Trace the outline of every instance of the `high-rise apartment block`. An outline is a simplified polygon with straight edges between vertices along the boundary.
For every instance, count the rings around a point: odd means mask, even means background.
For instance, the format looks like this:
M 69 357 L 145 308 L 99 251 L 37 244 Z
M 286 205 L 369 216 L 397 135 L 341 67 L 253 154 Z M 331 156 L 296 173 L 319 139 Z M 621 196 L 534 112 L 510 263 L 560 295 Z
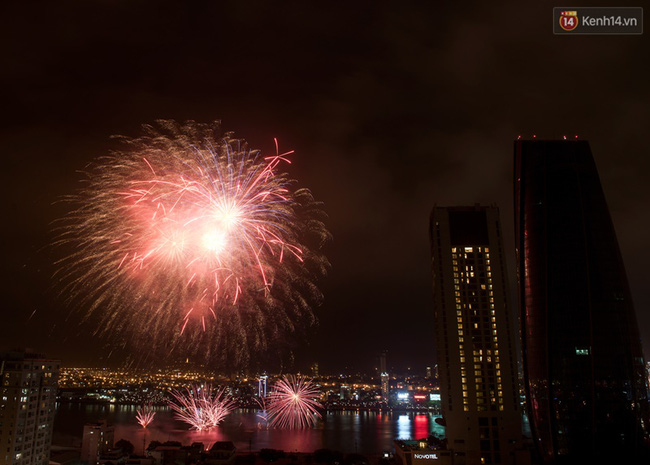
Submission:
M 105 420 L 97 423 L 89 423 L 84 426 L 82 440 L 81 457 L 81 461 L 89 465 L 94 465 L 98 464 L 101 456 L 108 453 L 114 447 L 114 426 L 108 425 Z
M 515 145 L 515 221 L 524 369 L 530 423 L 534 441 L 543 463 L 648 463 L 648 402 L 642 348 L 630 292 L 614 228 L 588 141 L 573 140 L 548 141 L 536 140 L 516 140 Z
M 481 206 L 467 207 L 434 207 L 431 216 L 430 227 L 434 296 L 434 324 L 443 415 L 446 422 L 448 449 L 452 450 L 454 464 L 506 464 L 525 463 L 527 452 L 522 449 L 521 409 L 519 403 L 514 332 L 509 307 L 506 270 L 498 208 Z
M 55 409 L 55 401 L 60 362 L 48 359 L 43 355 L 25 351 L 14 351 L 0 354 L 0 465 L 47 465 L 49 460 Z

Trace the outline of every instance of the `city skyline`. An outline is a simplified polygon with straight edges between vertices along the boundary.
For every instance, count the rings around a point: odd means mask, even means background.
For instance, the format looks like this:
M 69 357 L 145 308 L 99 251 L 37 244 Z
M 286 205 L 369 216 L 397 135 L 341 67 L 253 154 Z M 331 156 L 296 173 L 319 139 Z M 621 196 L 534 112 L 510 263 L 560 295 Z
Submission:
M 352 6 L 341 16 L 332 8 L 299 7 L 274 9 L 255 2 L 248 6 L 192 7 L 167 4 L 156 10 L 101 5 L 55 10 L 45 5 L 34 17 L 18 4 L 9 8 L 7 73 L 2 79 L 6 105 L 2 126 L 2 150 L 9 161 L 2 180 L 10 227 L 3 229 L 2 291 L 5 298 L 0 336 L 7 346 L 30 346 L 68 364 L 120 365 L 131 355 L 122 342 L 93 336 L 97 321 L 82 322 L 84 312 L 70 313 L 52 282 L 53 262 L 60 258 L 51 248 L 50 222 L 66 213 L 58 200 L 75 190 L 85 165 L 114 147 L 111 134 L 138 135 L 140 126 L 160 118 L 215 120 L 266 153 L 275 153 L 273 138 L 277 136 L 281 150 L 295 150 L 289 171 L 322 202 L 334 240 L 325 251 L 333 267 L 322 283 L 325 303 L 315 311 L 321 324 L 296 343 L 292 363 L 305 371 L 315 360 L 326 373 L 346 368 L 369 371 L 380 352 L 388 350 L 389 365 L 421 369 L 432 364 L 435 354 L 429 328 L 433 325 L 427 222 L 431 205 L 498 204 L 503 218 L 504 250 L 510 273 L 511 300 L 515 302 L 511 141 L 521 134 L 525 138 L 583 138 L 590 139 L 627 269 L 646 355 L 650 349 L 650 296 L 645 289 L 650 253 L 645 246 L 649 194 L 645 187 L 650 159 L 643 134 L 650 121 L 645 102 L 648 98 L 648 65 L 638 58 L 648 45 L 645 37 L 554 37 L 550 31 L 550 9 L 542 5 L 472 6 L 470 13 L 447 6 L 372 8 Z

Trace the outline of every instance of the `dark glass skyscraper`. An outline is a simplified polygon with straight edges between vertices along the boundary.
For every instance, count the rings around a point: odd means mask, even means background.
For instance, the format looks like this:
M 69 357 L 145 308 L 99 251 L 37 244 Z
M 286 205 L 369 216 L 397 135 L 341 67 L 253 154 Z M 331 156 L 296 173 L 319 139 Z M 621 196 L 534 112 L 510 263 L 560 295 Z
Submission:
M 614 229 L 588 141 L 519 141 L 515 142 L 515 224 L 525 377 L 531 428 L 540 454 L 545 463 L 584 463 L 587 458 L 597 462 L 614 459 L 637 463 L 647 458 L 648 403 L 642 351 L 638 328 L 625 272 Z

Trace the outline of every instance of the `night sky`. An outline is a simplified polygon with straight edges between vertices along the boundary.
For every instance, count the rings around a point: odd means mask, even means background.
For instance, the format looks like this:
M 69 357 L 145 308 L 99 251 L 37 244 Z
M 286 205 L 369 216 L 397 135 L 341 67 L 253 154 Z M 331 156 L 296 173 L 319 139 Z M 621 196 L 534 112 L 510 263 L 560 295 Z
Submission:
M 348 369 L 371 370 L 380 351 L 389 350 L 389 366 L 419 370 L 433 363 L 434 352 L 428 221 L 432 205 L 498 204 L 503 222 L 513 300 L 516 293 L 512 209 L 513 138 L 521 136 L 555 139 L 576 134 L 590 141 L 618 236 L 631 287 L 646 355 L 650 355 L 650 249 L 648 245 L 650 164 L 650 69 L 648 36 L 553 36 L 551 4 L 530 5 L 471 2 L 446 7 L 439 2 L 229 2 L 107 1 L 5 2 L 0 13 L 2 198 L 3 204 L 0 346 L 29 346 L 63 360 L 65 365 L 121 365 L 125 354 L 108 355 L 112 341 L 93 336 L 93 321 L 82 322 L 82 313 L 65 308 L 50 280 L 59 251 L 51 248 L 51 222 L 65 213 L 67 207 L 56 200 L 77 190 L 83 167 L 115 146 L 111 134 L 140 135 L 140 125 L 158 119 L 217 121 L 265 152 L 274 152 L 274 136 L 283 150 L 295 150 L 288 172 L 323 202 L 333 240 L 326 248 L 333 270 L 321 284 L 326 302 L 317 311 L 320 323 L 296 349 L 296 369 L 318 360 L 323 372 Z M 585 6 L 612 5 L 589 0 Z

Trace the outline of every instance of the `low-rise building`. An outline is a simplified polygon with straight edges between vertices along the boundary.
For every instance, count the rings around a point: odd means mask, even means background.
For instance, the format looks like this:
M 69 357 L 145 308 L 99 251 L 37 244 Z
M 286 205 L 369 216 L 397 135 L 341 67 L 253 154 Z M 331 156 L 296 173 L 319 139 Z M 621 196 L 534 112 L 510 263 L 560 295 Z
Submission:
M 229 465 L 235 461 L 236 447 L 232 441 L 218 441 L 210 449 L 205 459 L 205 465 Z
M 405 440 L 396 440 L 394 443 L 397 460 L 403 465 L 453 465 L 452 451 L 432 446 L 427 441 Z

